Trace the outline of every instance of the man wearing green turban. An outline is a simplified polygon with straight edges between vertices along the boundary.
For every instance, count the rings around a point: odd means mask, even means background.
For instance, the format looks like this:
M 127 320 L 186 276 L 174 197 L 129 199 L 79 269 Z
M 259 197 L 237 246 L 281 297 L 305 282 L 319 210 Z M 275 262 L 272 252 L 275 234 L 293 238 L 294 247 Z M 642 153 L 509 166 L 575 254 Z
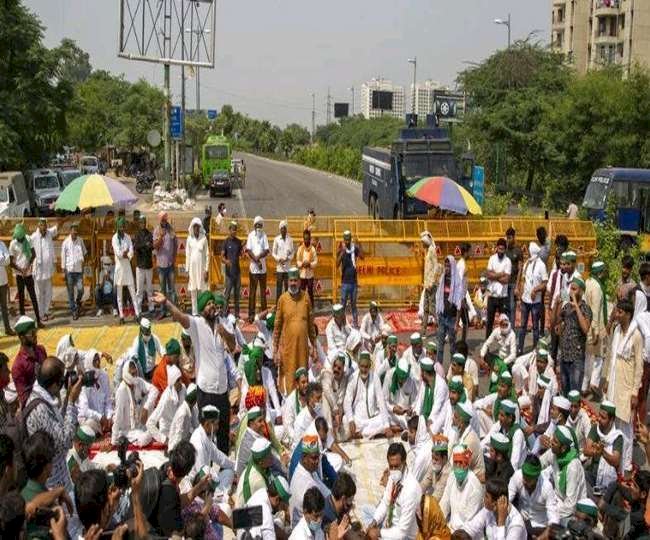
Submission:
M 402 357 L 394 368 L 389 369 L 383 383 L 383 390 L 386 397 L 386 404 L 389 415 L 389 420 L 391 428 L 396 435 L 407 429 L 407 421 L 412 415 L 418 392 L 418 387 L 416 382 L 411 375 L 411 367 L 407 360 Z M 369 354 L 366 350 L 364 353 Z
M 112 238 L 112 246 L 115 259 L 114 282 L 116 289 L 118 309 L 120 320 L 120 324 L 124 324 L 123 288 L 127 286 L 135 312 L 136 318 L 140 318 L 140 311 L 136 297 L 135 285 L 134 278 L 131 266 L 131 260 L 134 254 L 133 245 L 130 237 L 125 231 L 126 222 L 124 216 L 119 216 L 116 221 L 116 232 Z
M 26 233 L 25 227 L 21 222 L 15 225 L 12 241 L 9 246 L 10 264 L 15 276 L 19 299 L 19 311 L 20 315 L 25 315 L 25 288 L 27 288 L 35 315 L 36 320 L 38 327 L 42 327 L 32 271 L 32 264 L 36 255 L 29 238 Z

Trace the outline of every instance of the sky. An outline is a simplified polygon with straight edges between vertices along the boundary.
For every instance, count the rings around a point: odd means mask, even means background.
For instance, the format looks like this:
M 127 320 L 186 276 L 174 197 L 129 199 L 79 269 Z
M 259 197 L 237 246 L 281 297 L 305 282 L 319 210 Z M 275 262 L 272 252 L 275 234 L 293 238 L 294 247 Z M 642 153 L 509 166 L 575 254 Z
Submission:
M 513 42 L 537 31 L 538 41 L 549 43 L 551 11 L 550 0 L 328 0 L 217 0 L 215 68 L 201 70 L 201 107 L 219 109 L 228 102 L 237 110 L 282 126 L 294 122 L 307 126 L 311 125 L 312 93 L 316 94 L 316 124 L 324 123 L 328 88 L 334 101 L 351 101 L 350 87 L 355 87 L 355 106 L 358 113 L 360 85 L 377 75 L 408 88 L 412 80 L 412 66 L 407 59 L 417 56 L 417 80 L 432 79 L 452 86 L 458 72 L 467 67 L 467 62 L 478 62 L 507 45 L 507 28 L 493 23 L 494 18 L 505 18 L 511 13 Z M 163 87 L 163 66 L 118 58 L 119 0 L 24 0 L 25 5 L 37 15 L 45 27 L 45 44 L 52 48 L 65 36 L 73 39 L 89 54 L 93 67 L 124 74 L 129 81 L 144 78 L 154 85 Z M 171 66 L 172 102 L 180 103 L 180 68 Z M 187 108 L 195 106 L 195 82 L 187 81 Z

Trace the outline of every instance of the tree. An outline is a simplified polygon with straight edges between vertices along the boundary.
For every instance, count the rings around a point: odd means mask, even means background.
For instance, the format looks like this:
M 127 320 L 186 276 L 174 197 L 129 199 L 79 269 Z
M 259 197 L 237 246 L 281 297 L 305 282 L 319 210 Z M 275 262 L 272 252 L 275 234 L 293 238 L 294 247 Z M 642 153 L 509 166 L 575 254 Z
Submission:
M 42 45 L 43 30 L 37 18 L 18 0 L 5 0 L 0 12 L 0 98 L 3 108 L 0 117 L 0 169 L 20 168 L 45 162 L 49 154 L 62 144 L 66 130 L 66 109 L 72 94 L 72 87 L 69 82 L 58 77 L 58 55 Z
M 61 79 L 69 82 L 74 85 L 83 82 L 90 76 L 92 69 L 89 58 L 89 54 L 78 47 L 75 41 L 68 38 L 64 38 L 56 49 L 52 50 L 58 58 L 58 74 Z
M 464 124 L 460 126 L 460 137 L 470 141 L 480 163 L 490 164 L 493 151 L 497 143 L 509 161 L 508 168 L 525 178 L 525 190 L 533 190 L 536 176 L 544 176 L 548 159 L 548 141 L 539 130 L 547 111 L 556 106 L 571 79 L 571 73 L 564 63 L 562 56 L 527 41 L 520 41 L 508 49 L 496 52 L 481 64 L 463 71 L 457 80 L 471 98 L 471 107 L 465 118 Z M 488 177 L 494 177 L 497 171 L 488 168 Z
M 310 140 L 310 135 L 307 129 L 304 127 L 294 123 L 295 124 L 290 124 L 282 131 L 279 143 L 282 151 L 286 157 L 289 157 L 290 155 L 297 146 L 303 146 L 309 144 Z

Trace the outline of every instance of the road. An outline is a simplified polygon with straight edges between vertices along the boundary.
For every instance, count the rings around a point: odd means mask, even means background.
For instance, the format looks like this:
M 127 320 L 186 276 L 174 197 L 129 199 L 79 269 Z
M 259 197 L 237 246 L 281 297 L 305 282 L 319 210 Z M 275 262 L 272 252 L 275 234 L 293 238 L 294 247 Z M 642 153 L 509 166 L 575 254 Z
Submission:
M 241 190 L 235 190 L 232 200 L 224 199 L 227 205 L 230 215 L 252 217 L 259 215 L 266 217 L 283 217 L 289 215 L 298 216 L 306 214 L 307 209 L 313 207 L 318 215 L 366 215 L 366 208 L 361 199 L 361 184 L 356 182 L 294 164 L 274 161 L 248 154 L 237 157 L 244 157 L 247 168 L 246 186 Z M 217 200 L 213 199 L 213 210 L 216 210 Z

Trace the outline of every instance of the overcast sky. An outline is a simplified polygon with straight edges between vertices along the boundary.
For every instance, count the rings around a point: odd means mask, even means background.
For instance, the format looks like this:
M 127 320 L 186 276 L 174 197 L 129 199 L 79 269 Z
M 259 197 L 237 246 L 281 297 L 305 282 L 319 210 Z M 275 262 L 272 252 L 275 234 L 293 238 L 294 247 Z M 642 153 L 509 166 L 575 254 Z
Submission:
M 539 40 L 549 42 L 551 10 L 549 0 L 262 0 L 219 0 L 217 6 L 216 69 L 201 71 L 201 108 L 219 108 L 226 102 L 256 118 L 267 119 L 282 126 L 294 121 L 307 126 L 311 124 L 311 93 L 316 93 L 317 123 L 324 122 L 326 96 L 329 85 L 334 101 L 350 101 L 350 86 L 355 86 L 357 94 L 363 82 L 377 75 L 409 88 L 413 70 L 406 60 L 416 54 L 418 61 L 418 80 L 429 78 L 451 85 L 464 63 L 480 61 L 507 43 L 507 28 L 493 24 L 493 19 L 511 13 L 513 40 L 525 37 L 532 31 L 539 30 Z M 89 53 L 93 67 L 124 74 L 131 81 L 142 76 L 155 85 L 163 85 L 163 66 L 117 58 L 118 0 L 24 0 L 25 4 L 37 14 L 46 28 L 46 45 L 54 46 L 64 37 L 72 38 Z M 172 67 L 173 102 L 179 102 L 180 68 Z M 193 109 L 195 101 L 194 83 L 189 81 L 187 107 Z

